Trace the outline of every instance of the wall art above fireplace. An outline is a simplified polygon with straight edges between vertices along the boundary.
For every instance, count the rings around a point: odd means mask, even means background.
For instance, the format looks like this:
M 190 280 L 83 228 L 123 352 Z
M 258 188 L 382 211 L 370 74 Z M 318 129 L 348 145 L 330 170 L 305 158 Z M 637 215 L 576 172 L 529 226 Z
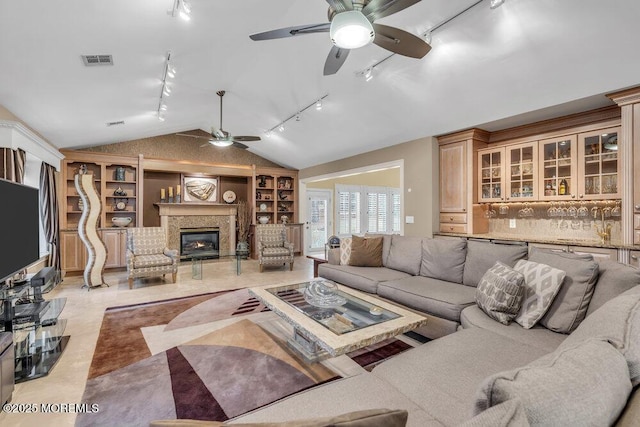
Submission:
M 219 178 L 217 177 L 197 175 L 182 175 L 182 180 L 184 192 L 182 199 L 184 202 L 197 203 L 219 203 Z

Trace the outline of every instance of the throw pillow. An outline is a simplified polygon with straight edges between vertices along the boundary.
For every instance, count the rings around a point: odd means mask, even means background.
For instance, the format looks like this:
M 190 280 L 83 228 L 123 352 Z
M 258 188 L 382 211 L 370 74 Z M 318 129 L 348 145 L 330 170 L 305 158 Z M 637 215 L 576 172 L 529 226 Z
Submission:
M 533 248 L 529 260 L 545 264 L 566 272 L 565 280 L 550 308 L 540 322 L 542 326 L 559 333 L 571 333 L 585 317 L 598 278 L 599 270 L 598 263 L 594 261 L 592 255 L 580 255 L 572 253 L 552 252 Z
M 467 251 L 463 275 L 463 285 L 476 287 L 486 271 L 494 265 L 497 260 L 511 267 L 515 265 L 517 261 L 526 257 L 528 252 L 527 245 L 522 245 L 500 244 L 475 241 L 471 240 L 467 242 Z
M 446 239 L 438 239 L 424 238 L 422 241 L 422 257 L 420 271 L 420 275 L 446 281 L 457 283 L 462 283 L 463 273 L 466 254 L 466 239 L 456 239 L 452 240 Z
M 640 269 L 627 264 L 623 264 L 616 261 L 606 260 L 602 260 L 598 262 L 599 275 L 587 312 L 587 317 L 608 301 L 639 284 L 640 284 Z
M 545 314 L 553 302 L 565 278 L 565 272 L 561 270 L 553 268 L 547 265 L 525 260 L 519 260 L 514 269 L 523 274 L 525 283 L 523 300 L 521 308 L 515 319 L 516 322 L 526 329 L 533 327 Z
M 412 237 L 393 235 L 386 267 L 404 272 L 415 276 L 419 275 L 422 256 L 422 238 L 418 237 Z
M 496 262 L 494 266 L 485 273 L 477 287 L 475 296 L 476 302 L 481 309 L 490 317 L 505 325 L 510 324 L 513 319 L 518 315 L 521 306 L 524 289 L 524 278 L 523 274 L 500 262 Z
M 523 367 L 493 375 L 484 380 L 477 395 L 474 410 L 476 414 L 501 403 L 513 399 L 520 399 L 530 424 L 545 426 L 589 425 L 596 426 L 612 425 L 624 408 L 631 390 L 627 366 L 623 356 L 611 345 L 605 341 L 594 339 L 561 351 L 557 350 Z
M 349 265 L 353 266 L 376 267 L 382 267 L 382 257 L 383 237 L 375 237 L 365 238 L 357 236 L 352 236 L 351 255 L 349 261 Z
M 351 255 L 351 251 L 352 237 L 345 237 L 340 240 L 340 265 L 349 265 L 349 260 Z

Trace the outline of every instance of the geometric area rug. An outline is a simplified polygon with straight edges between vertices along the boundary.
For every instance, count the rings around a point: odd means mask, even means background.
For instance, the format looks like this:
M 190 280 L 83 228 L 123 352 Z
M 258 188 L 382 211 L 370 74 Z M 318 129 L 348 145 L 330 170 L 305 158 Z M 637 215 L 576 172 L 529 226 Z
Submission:
M 337 374 L 320 363 L 307 363 L 289 349 L 284 339 L 269 331 L 269 326 L 275 315 L 249 294 L 246 288 L 126 306 L 108 308 L 105 312 L 81 403 L 98 404 L 99 412 L 78 414 L 75 426 L 147 426 L 152 419 L 190 419 L 224 421 L 298 392 L 338 378 Z M 383 360 L 410 348 L 405 342 L 393 338 L 348 354 L 351 359 L 367 370 Z

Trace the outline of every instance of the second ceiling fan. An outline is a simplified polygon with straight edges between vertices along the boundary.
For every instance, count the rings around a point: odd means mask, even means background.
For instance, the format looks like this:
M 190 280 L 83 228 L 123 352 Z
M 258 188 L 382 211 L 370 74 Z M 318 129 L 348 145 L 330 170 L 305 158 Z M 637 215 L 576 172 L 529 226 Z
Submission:
M 233 145 L 235 147 L 245 149 L 249 147 L 242 142 L 248 142 L 259 141 L 262 139 L 257 136 L 232 136 L 230 133 L 223 130 L 222 125 L 223 97 L 226 92 L 222 90 L 216 92 L 220 99 L 220 117 L 219 128 L 212 127 L 211 132 L 211 136 L 205 136 L 179 133 L 176 135 L 208 140 L 209 144 L 221 147 L 225 147 Z
M 398 12 L 422 0 L 326 0 L 329 5 L 328 16 L 330 22 L 326 23 L 288 27 L 250 35 L 251 39 L 256 41 L 290 37 L 300 35 L 329 32 L 333 45 L 325 62 L 324 75 L 331 75 L 336 73 L 344 63 L 351 50 L 373 43 L 394 53 L 409 57 L 422 58 L 430 51 L 431 46 L 421 38 L 398 28 L 377 24 L 373 21 Z

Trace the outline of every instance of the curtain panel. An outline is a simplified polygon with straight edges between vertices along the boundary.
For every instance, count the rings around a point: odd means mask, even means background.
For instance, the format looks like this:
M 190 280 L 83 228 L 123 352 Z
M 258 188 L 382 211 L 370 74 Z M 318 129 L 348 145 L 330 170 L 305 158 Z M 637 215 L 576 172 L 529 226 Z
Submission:
M 12 182 L 23 183 L 24 179 L 26 157 L 26 153 L 23 149 L 14 150 L 10 148 L 1 148 L 2 160 L 0 167 L 1 177 Z
M 55 281 L 60 282 L 61 263 L 60 258 L 59 244 L 60 240 L 59 217 L 59 209 L 57 196 L 55 168 L 43 161 L 40 172 L 40 201 L 41 215 L 44 233 L 49 246 L 49 256 L 47 262 L 47 266 L 54 266 L 57 275 Z

